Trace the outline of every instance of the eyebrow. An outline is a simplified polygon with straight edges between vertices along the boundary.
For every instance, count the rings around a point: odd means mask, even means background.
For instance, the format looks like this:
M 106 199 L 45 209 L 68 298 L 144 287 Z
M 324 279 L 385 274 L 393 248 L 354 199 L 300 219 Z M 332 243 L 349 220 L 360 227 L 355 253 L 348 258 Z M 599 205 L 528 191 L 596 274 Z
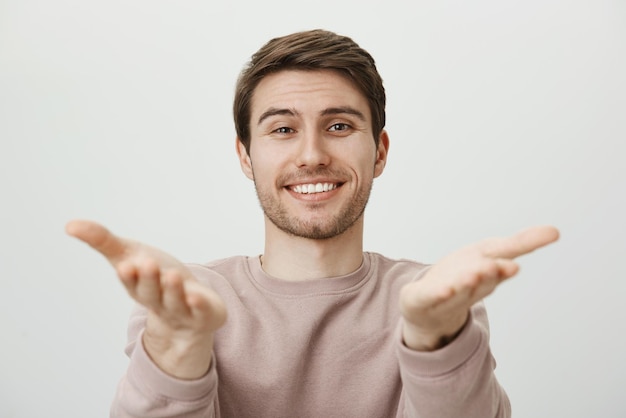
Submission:
M 295 116 L 299 114 L 300 113 L 292 109 L 282 108 L 272 108 L 274 107 L 270 108 L 262 114 L 261 115 L 258 120 L 257 125 L 259 125 L 266 119 L 272 116 L 279 115 L 284 115 Z
M 365 115 L 360 111 L 351 107 L 347 106 L 343 106 L 341 107 L 334 107 L 325 109 L 319 113 L 323 116 L 345 114 L 353 115 L 357 117 L 361 120 L 365 122 L 366 120 Z M 258 120 L 257 125 L 259 125 L 266 119 L 272 116 L 281 115 L 298 116 L 300 113 L 294 109 L 282 108 L 274 108 L 270 108 L 261 115 Z
M 366 120 L 365 115 L 360 111 L 351 107 L 347 106 L 341 107 L 335 107 L 326 109 L 319 113 L 323 116 L 332 115 L 347 114 L 352 115 L 358 117 L 361 121 L 365 122 Z

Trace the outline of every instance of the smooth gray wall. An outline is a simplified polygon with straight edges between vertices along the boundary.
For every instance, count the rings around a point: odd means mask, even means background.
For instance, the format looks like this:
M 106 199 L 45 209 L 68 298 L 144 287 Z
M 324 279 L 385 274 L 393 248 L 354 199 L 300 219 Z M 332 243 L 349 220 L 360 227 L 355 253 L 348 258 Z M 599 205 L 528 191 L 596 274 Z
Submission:
M 249 56 L 269 38 L 302 29 L 327 28 L 352 37 L 376 57 L 388 94 L 388 126 L 391 144 L 388 169 L 375 184 L 366 222 L 366 249 L 432 263 L 451 250 L 487 236 L 509 234 L 530 225 L 549 223 L 561 228 L 562 241 L 544 250 L 521 258 L 522 273 L 487 299 L 492 327 L 492 348 L 498 362 L 497 374 L 510 395 L 516 417 L 626 417 L 625 263 L 626 9 L 624 1 L 455 1 L 419 2 L 350 0 L 217 2 L 203 1 L 68 1 L 0 0 L 0 417 L 105 417 L 117 382 L 128 362 L 123 353 L 130 301 L 103 258 L 62 232 L 66 221 L 76 217 L 98 219 L 117 233 L 156 245 L 187 261 L 200 262 L 235 254 L 259 254 L 262 250 L 262 217 L 251 183 L 241 173 L 235 156 L 231 104 L 236 75 Z

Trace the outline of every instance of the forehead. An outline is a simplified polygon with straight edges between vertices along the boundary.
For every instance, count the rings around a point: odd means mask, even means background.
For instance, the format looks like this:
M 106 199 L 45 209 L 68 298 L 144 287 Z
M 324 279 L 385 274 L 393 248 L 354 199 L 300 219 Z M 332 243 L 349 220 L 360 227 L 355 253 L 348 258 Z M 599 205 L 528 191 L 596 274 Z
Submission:
M 370 114 L 367 99 L 350 79 L 336 71 L 330 70 L 284 70 L 264 76 L 255 89 L 251 103 L 251 110 L 252 120 L 255 121 L 255 116 L 264 112 L 269 108 L 284 108 L 293 109 L 299 112 L 318 112 L 329 107 L 348 106 L 361 110 L 368 118 Z

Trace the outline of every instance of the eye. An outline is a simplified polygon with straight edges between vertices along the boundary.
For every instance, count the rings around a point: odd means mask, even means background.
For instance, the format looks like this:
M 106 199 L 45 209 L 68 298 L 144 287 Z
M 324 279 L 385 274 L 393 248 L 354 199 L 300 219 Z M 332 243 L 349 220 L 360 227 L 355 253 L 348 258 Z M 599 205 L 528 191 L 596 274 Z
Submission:
M 293 133 L 295 131 L 291 128 L 287 127 L 281 127 L 279 128 L 278 128 L 273 131 L 274 133 L 283 134 Z
M 350 129 L 350 125 L 349 125 L 345 123 L 336 123 L 332 125 L 331 125 L 329 129 L 329 131 L 333 132 L 338 131 L 344 131 Z

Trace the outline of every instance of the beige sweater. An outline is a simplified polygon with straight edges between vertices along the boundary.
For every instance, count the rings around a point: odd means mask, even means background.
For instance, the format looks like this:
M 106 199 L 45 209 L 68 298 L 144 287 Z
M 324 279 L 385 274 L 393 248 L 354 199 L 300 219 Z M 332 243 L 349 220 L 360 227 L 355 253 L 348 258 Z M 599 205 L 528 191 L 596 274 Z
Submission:
M 392 260 L 375 253 L 364 253 L 364 262 L 358 270 L 346 276 L 302 282 L 292 282 L 276 279 L 264 273 L 258 257 L 234 257 L 202 265 L 189 265 L 199 281 L 210 286 L 221 295 L 228 309 L 228 321 L 215 335 L 214 360 L 209 372 L 202 378 L 192 381 L 177 380 L 160 371 L 151 361 L 140 343 L 146 312 L 139 307 L 132 315 L 129 327 L 129 343 L 126 351 L 130 358 L 128 370 L 118 387 L 111 411 L 111 417 L 219 417 L 256 418 L 355 417 L 486 418 L 511 416 L 509 400 L 494 376 L 495 363 L 489 349 L 487 319 L 483 304 L 473 307 L 470 320 L 458 337 L 445 347 L 434 352 L 414 352 L 401 343 L 398 301 L 400 288 L 409 281 L 419 279 L 428 266 L 407 260 Z

